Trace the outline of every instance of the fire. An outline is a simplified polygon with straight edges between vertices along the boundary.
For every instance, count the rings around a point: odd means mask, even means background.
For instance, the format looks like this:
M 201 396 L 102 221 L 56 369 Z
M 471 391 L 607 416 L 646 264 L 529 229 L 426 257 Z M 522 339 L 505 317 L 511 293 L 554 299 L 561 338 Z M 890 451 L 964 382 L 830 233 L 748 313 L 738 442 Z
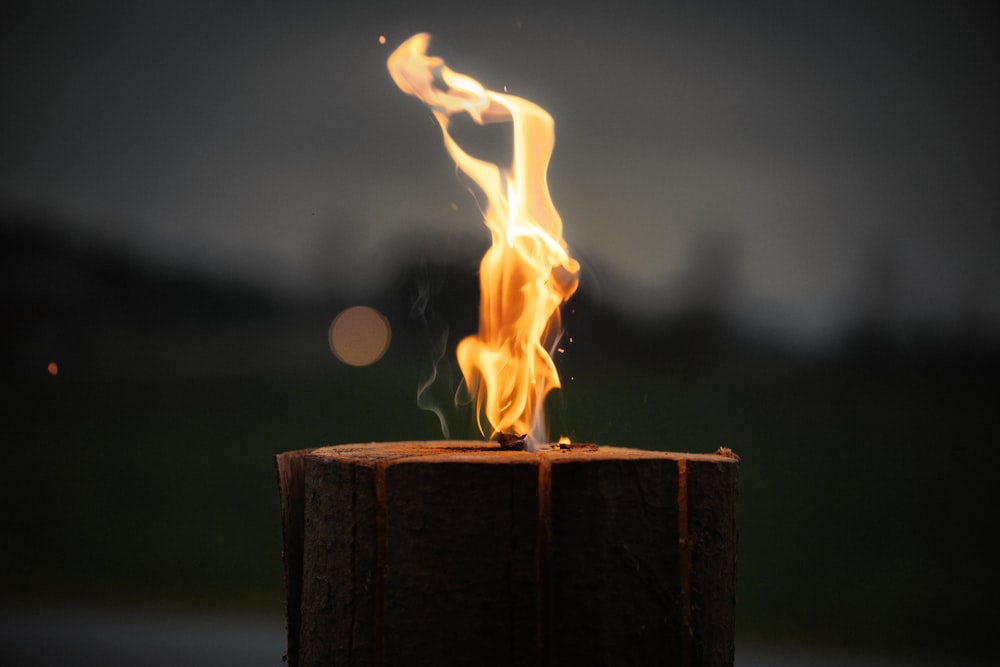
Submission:
M 486 89 L 480 83 L 447 67 L 441 58 L 426 55 L 430 35 L 421 32 L 406 41 L 388 58 L 389 73 L 402 91 L 420 98 L 430 109 L 441 128 L 445 146 L 460 171 L 467 175 L 485 195 L 484 218 L 493 240 L 480 265 L 480 332 L 459 342 L 457 356 L 465 381 L 476 397 L 477 415 L 487 419 L 493 434 L 503 433 L 527 434 L 528 449 L 533 451 L 547 440 L 543 407 L 546 394 L 562 385 L 551 355 L 561 333 L 559 306 L 572 295 L 578 286 L 579 263 L 570 256 L 562 234 L 562 221 L 551 200 L 545 176 L 554 145 L 554 123 L 548 112 L 533 103 L 515 96 Z M 448 131 L 451 116 L 464 113 L 479 125 L 495 122 L 511 122 L 513 134 L 513 162 L 507 167 L 474 158 L 459 146 Z

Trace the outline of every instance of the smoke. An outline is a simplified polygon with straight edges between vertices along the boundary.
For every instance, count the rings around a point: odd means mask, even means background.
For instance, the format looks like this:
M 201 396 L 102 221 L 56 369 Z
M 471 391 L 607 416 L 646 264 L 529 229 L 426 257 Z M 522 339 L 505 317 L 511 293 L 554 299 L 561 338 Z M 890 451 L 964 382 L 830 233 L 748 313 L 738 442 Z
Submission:
M 431 301 L 434 288 L 430 274 L 425 265 L 421 265 L 416 276 L 414 297 L 410 309 L 410 316 L 419 321 L 428 344 L 429 368 L 421 374 L 416 393 L 417 404 L 420 409 L 433 413 L 438 419 L 444 439 L 451 439 L 451 430 L 443 406 L 448 404 L 449 400 L 442 400 L 444 396 L 450 396 L 453 392 L 451 380 L 453 373 L 451 365 L 446 358 L 449 327 L 439 328 L 435 326 Z

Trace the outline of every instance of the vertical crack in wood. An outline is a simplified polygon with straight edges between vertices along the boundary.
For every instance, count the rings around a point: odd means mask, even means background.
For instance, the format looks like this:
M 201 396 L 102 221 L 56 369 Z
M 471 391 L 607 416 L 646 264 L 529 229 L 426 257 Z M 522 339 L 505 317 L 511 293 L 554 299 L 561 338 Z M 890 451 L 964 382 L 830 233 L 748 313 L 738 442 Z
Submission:
M 384 620 L 385 616 L 385 588 L 387 541 L 387 518 L 386 461 L 380 461 L 375 468 L 376 512 L 375 520 L 376 536 L 375 573 L 373 587 L 374 598 L 373 643 L 373 664 L 377 666 L 384 664 L 385 646 Z
M 549 583 L 549 574 L 551 550 L 551 461 L 542 455 L 539 459 L 538 500 L 538 535 L 536 549 L 537 608 L 538 618 L 537 624 L 539 665 L 549 665 L 550 635 L 549 602 L 550 598 Z
M 692 601 L 691 581 L 693 548 L 689 527 L 687 461 L 681 457 L 678 461 L 678 528 L 680 575 L 682 610 L 681 644 L 682 650 L 682 665 L 688 667 L 692 665 L 693 653 Z

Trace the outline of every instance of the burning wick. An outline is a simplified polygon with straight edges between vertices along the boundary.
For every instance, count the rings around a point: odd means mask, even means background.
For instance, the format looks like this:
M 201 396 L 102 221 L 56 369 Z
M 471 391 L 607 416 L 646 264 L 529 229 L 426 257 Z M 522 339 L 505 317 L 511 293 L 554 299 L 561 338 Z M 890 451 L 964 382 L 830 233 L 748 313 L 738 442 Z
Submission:
M 548 441 L 542 405 L 548 392 L 562 386 L 551 355 L 561 335 L 559 307 L 577 290 L 579 263 L 570 256 L 562 234 L 562 221 L 550 198 L 545 175 L 554 144 L 554 121 L 544 109 L 519 97 L 486 89 L 474 79 L 449 69 L 441 58 L 426 55 L 430 36 L 421 32 L 400 45 L 388 59 L 388 70 L 401 91 L 416 96 L 429 107 L 440 126 L 446 148 L 460 170 L 476 184 L 485 197 L 484 220 L 492 235 L 492 244 L 480 262 L 480 322 L 478 335 L 469 336 L 458 344 L 457 357 L 465 382 L 476 398 L 477 420 L 484 435 L 483 415 L 492 429 L 491 437 L 501 434 L 523 434 L 529 452 Z M 478 125 L 496 122 L 510 122 L 513 133 L 513 160 L 508 168 L 475 158 L 462 149 L 448 131 L 452 115 L 465 113 Z
M 498 434 L 496 439 L 501 448 L 507 450 L 524 450 L 526 447 L 526 441 L 527 435 L 518 435 L 501 433 Z

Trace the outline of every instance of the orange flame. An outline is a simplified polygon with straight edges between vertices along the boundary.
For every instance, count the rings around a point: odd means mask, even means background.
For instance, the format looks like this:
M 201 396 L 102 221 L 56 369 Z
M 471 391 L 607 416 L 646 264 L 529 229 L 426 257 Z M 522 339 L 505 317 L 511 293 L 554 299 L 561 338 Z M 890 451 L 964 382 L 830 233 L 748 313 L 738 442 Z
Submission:
M 562 385 L 550 353 L 561 333 L 559 306 L 573 294 L 578 284 L 579 263 L 570 256 L 562 234 L 562 221 L 551 200 L 545 176 L 554 144 L 554 121 L 543 108 L 515 96 L 486 89 L 480 83 L 447 67 L 442 59 L 425 55 L 430 36 L 423 32 L 408 39 L 388 58 L 389 73 L 402 91 L 420 98 L 430 109 L 442 129 L 445 146 L 458 168 L 480 188 L 488 201 L 483 215 L 492 235 L 492 244 L 480 264 L 481 305 L 479 334 L 460 341 L 456 352 L 465 381 L 476 396 L 477 415 L 485 415 L 494 435 L 501 433 L 527 434 L 530 451 L 547 440 L 542 406 L 548 392 Z M 472 157 L 455 142 L 448 129 L 452 114 L 466 113 L 476 123 L 511 122 L 513 131 L 513 159 L 509 169 Z

